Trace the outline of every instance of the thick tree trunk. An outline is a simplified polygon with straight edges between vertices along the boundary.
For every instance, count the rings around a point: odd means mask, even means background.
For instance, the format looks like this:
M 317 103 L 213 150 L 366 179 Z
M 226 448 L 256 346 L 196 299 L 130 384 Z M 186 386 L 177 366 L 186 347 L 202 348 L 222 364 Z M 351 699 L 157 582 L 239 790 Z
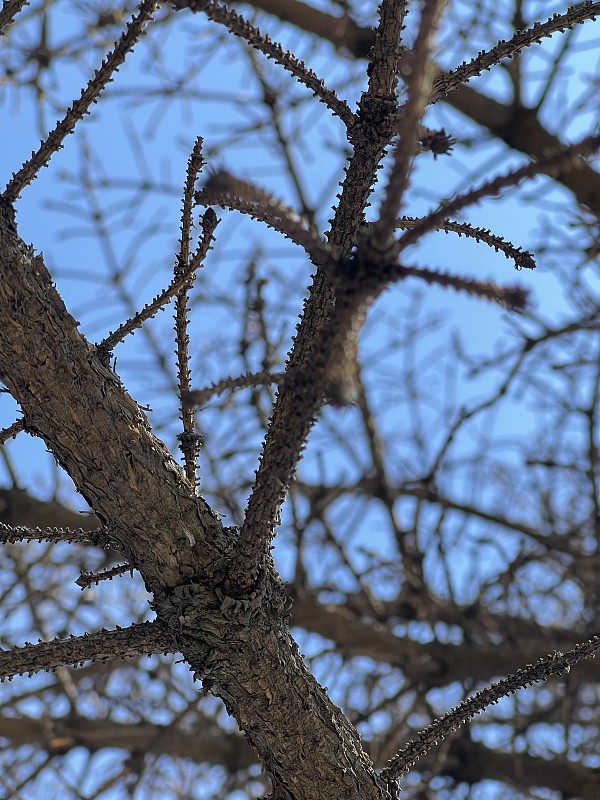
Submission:
M 153 436 L 144 413 L 127 393 L 114 372 L 99 359 L 95 347 L 88 344 L 65 307 L 40 256 L 19 239 L 10 208 L 0 210 L 0 374 L 24 412 L 28 430 L 42 438 L 122 548 L 130 563 L 141 572 L 147 588 L 154 596 L 158 620 L 206 687 L 223 699 L 263 761 L 281 796 L 300 800 L 390 797 L 362 748 L 358 734 L 306 670 L 286 623 L 286 600 L 271 561 L 263 565 L 260 582 L 246 595 L 238 598 L 224 577 L 226 564 L 235 547 L 237 532 L 223 528 L 217 517 L 193 489 L 163 444 Z

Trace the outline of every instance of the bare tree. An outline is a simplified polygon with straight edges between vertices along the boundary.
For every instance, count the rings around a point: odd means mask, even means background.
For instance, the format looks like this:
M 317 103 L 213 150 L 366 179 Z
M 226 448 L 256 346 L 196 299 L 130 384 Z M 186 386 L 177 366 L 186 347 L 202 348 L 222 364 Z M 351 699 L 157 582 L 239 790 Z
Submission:
M 0 495 L 5 649 L 0 654 L 3 704 L 0 785 L 5 797 L 155 797 L 390 798 L 398 793 L 415 798 L 598 798 L 598 579 L 600 522 L 598 408 L 600 377 L 598 278 L 600 176 L 596 170 L 598 78 L 587 64 L 600 5 L 382 0 L 378 9 L 336 0 L 313 7 L 297 0 L 235 4 L 236 11 L 215 0 L 177 0 L 169 7 L 145 0 L 136 8 L 5 1 L 0 13 L 6 108 L 34 101 L 42 143 L 8 179 L 0 203 L 0 367 L 7 420 L 0 434 L 6 483 Z M 530 292 L 547 280 L 560 289 L 560 312 L 533 305 Z M 535 206 L 542 212 L 526 243 L 516 217 Z M 187 167 L 177 178 L 159 159 L 186 151 Z M 52 454 L 44 489 L 33 485 L 45 448 Z M 42 221 L 61 213 L 62 238 L 51 238 Z M 76 100 L 64 96 L 83 69 L 88 81 Z M 489 262 L 497 277 L 484 279 L 470 259 Z M 507 257 L 521 273 L 517 283 L 504 277 Z M 175 325 L 160 313 L 173 300 Z M 73 486 L 88 511 L 75 512 Z M 53 242 L 60 257 L 38 254 Z M 221 69 L 233 83 L 214 86 Z M 172 223 L 180 197 L 179 233 Z

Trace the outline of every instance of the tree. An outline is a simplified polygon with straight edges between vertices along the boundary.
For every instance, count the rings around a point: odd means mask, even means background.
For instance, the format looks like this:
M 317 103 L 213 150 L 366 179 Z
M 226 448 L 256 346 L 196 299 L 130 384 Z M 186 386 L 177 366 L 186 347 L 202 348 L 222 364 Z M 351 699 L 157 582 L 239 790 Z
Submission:
M 600 177 L 594 167 L 597 81 L 580 61 L 600 3 L 554 4 L 539 21 L 539 3 L 382 2 L 378 10 L 336 1 L 315 7 L 293 0 L 238 4 L 251 19 L 214 1 L 178 0 L 170 8 L 145 0 L 135 10 L 81 5 L 71 14 L 57 4 L 5 0 L 0 17 L 8 100 L 35 96 L 43 143 L 5 185 L 0 212 L 0 371 L 15 419 L 2 430 L 7 485 L 2 497 L 7 645 L 0 659 L 3 676 L 38 674 L 4 685 L 2 780 L 6 797 L 230 797 L 271 793 L 272 798 L 386 798 L 395 796 L 400 777 L 407 797 L 598 797 L 598 635 L 598 327 L 597 266 Z M 115 331 L 108 334 L 93 291 L 68 288 L 67 261 L 48 268 L 41 217 L 33 219 L 41 240 L 26 244 L 27 196 L 78 142 L 79 158 L 66 161 L 62 187 L 39 190 L 97 237 L 71 252 L 103 270 L 77 270 L 78 279 L 97 279 Z M 528 271 L 536 265 L 532 252 L 497 234 L 498 208 L 526 214 L 534 201 L 545 210 L 536 253 L 562 288 L 557 313 L 533 310 L 526 287 L 536 287 L 537 272 L 509 286 L 489 246 Z M 174 182 L 153 169 L 175 104 L 189 104 L 179 240 L 171 276 L 165 278 Z M 22 487 L 24 432 L 39 440 L 59 466 L 56 491 L 34 496 Z M 236 110 L 219 131 L 200 115 L 215 99 L 200 80 L 212 58 L 245 68 L 241 89 L 218 86 L 218 99 Z M 478 257 L 499 270 L 493 281 L 438 263 L 441 233 L 478 241 Z M 288 183 L 269 187 L 269 171 L 235 149 L 256 141 L 284 164 Z M 110 114 L 113 102 L 123 102 L 124 128 L 140 175 L 126 172 Z M 100 100 L 108 128 L 85 118 L 123 63 L 130 85 L 116 82 Z M 317 148 L 328 149 L 338 193 L 330 222 L 325 222 L 332 191 Z M 65 473 L 92 512 L 84 516 L 66 507 Z M 62 95 L 82 67 L 90 82 L 68 109 Z M 155 99 L 140 138 L 131 109 Z M 175 298 L 175 333 L 155 314 Z M 573 69 L 580 75 L 576 101 L 564 103 Z M 462 330 L 454 337 L 446 303 L 448 290 Z M 502 173 L 496 162 L 517 152 L 527 155 Z M 452 177 L 452 167 L 470 162 L 480 174 Z M 326 62 L 333 77 L 324 82 L 316 69 Z M 493 346 L 481 334 L 481 325 L 495 329 Z M 148 204 L 166 196 L 171 211 Z M 489 69 L 491 78 L 467 83 Z

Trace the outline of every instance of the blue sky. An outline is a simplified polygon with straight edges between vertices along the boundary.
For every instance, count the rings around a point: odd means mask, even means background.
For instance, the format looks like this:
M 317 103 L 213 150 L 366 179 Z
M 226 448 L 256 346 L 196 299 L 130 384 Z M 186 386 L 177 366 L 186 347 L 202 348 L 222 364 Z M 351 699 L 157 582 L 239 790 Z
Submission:
M 188 155 L 196 135 L 203 135 L 211 168 L 224 167 L 273 191 L 291 205 L 298 207 L 298 192 L 289 179 L 280 179 L 284 160 L 268 130 L 259 129 L 266 112 L 256 100 L 259 90 L 246 53 L 236 40 L 226 36 L 216 49 L 210 43 L 218 28 L 188 14 L 168 30 L 159 25 L 142 40 L 91 113 L 18 202 L 20 234 L 44 254 L 66 302 L 88 339 L 96 342 L 130 314 L 107 277 L 111 269 L 128 266 L 122 277 L 134 309 L 147 303 L 168 283 L 179 232 L 180 196 Z M 202 385 L 242 370 L 238 363 L 228 363 L 229 341 L 239 327 L 239 304 L 243 302 L 243 263 L 249 248 L 264 255 L 263 273 L 276 277 L 265 289 L 267 300 L 278 302 L 286 285 L 289 314 L 278 321 L 281 357 L 287 349 L 312 267 L 299 249 L 259 224 L 223 211 L 215 247 L 199 280 L 201 295 L 192 312 L 192 364 L 202 364 L 194 373 L 194 386 Z M 341 123 L 281 69 L 255 54 L 271 86 L 282 90 L 291 87 L 296 106 L 282 110 L 282 125 L 309 202 L 318 204 L 317 220 L 324 231 L 343 166 L 344 135 Z M 542 259 L 537 270 L 516 273 L 511 262 L 482 244 L 450 234 L 433 233 L 408 255 L 416 264 L 529 287 L 536 312 L 557 325 L 569 312 L 551 264 Z M 512 341 L 507 313 L 486 303 L 433 287 L 422 287 L 423 317 L 432 314 L 443 319 L 441 333 L 424 330 L 413 357 L 429 367 L 443 357 L 449 335 L 459 337 L 474 354 L 489 354 Z M 445 196 L 526 160 L 518 153 L 502 159 L 504 148 L 486 141 L 436 161 L 427 153 L 417 159 L 404 212 L 410 215 L 422 214 Z M 40 141 L 36 124 L 42 117 L 49 126 L 54 112 L 47 107 L 76 96 L 96 56 L 83 50 L 76 63 L 52 73 L 46 105 L 34 104 L 31 91 L 6 90 L 3 107 L 11 116 L 2 170 L 6 178 Z M 569 195 L 543 178 L 525 189 L 470 209 L 465 218 L 529 249 L 541 211 L 530 199 L 541 194 L 548 209 Z M 149 416 L 171 447 L 177 432 L 175 397 L 165 393 L 165 376 L 157 373 L 140 332 L 116 348 L 117 369 L 138 402 L 155 410 Z M 363 66 L 335 56 L 328 45 L 313 48 L 309 38 L 277 22 L 272 35 L 294 49 L 354 107 L 365 84 Z M 414 280 L 390 288 L 372 310 L 362 339 L 361 358 L 364 364 L 376 358 L 387 340 L 399 334 L 399 322 L 413 305 Z M 51 459 L 40 442 L 22 436 L 8 445 L 23 485 L 44 496 L 52 491 L 54 478 L 47 473 Z M 452 375 L 432 374 L 432 388 L 441 393 L 452 383 L 456 404 L 487 396 L 494 389 L 494 377 L 473 380 L 457 369 Z M 525 401 L 505 404 L 495 417 L 495 430 L 508 436 L 526 435 L 533 422 L 533 410 Z M 585 75 L 595 67 L 594 25 L 575 33 L 580 43 L 569 80 L 573 99 L 585 86 L 576 80 L 574 65 Z M 442 125 L 460 140 L 481 136 L 477 127 L 440 103 L 426 120 L 431 126 Z M 174 366 L 170 309 L 145 325 L 159 349 Z M 176 96 L 171 103 L 158 103 L 152 91 L 164 81 L 177 87 L 191 68 L 197 71 L 193 98 Z M 49 27 L 56 43 L 68 41 L 78 26 L 68 4 L 59 4 Z M 389 400 L 395 366 L 392 358 L 373 371 L 372 402 Z M 308 470 L 330 447 L 328 428 L 321 425 L 314 431 L 301 469 Z M 109 236 L 102 245 L 91 236 L 91 203 L 109 207 Z M 472 84 L 505 100 L 507 78 L 498 68 Z M 381 421 L 391 440 L 406 423 L 404 404 L 388 408 Z M 398 453 L 399 476 L 415 477 L 427 467 L 408 452 Z M 541 48 L 530 48 L 524 55 L 541 75 L 549 62 Z M 245 136 L 233 139 L 216 159 L 209 156 L 229 136 L 233 125 L 247 127 Z M 0 424 L 10 424 L 15 415 L 14 403 L 4 396 L 0 404 Z M 420 411 L 431 432 L 432 449 L 436 441 L 436 416 L 426 407 Z M 83 171 L 94 190 L 83 196 L 72 176 Z M 222 438 L 232 433 L 229 421 L 209 419 Z M 151 190 L 143 195 L 127 187 L 144 180 Z M 214 295 L 230 297 L 230 308 L 214 306 Z M 259 449 L 241 459 L 247 470 L 255 463 Z M 347 458 L 336 464 L 348 478 L 353 470 Z M 574 124 L 564 135 L 577 138 L 585 129 Z M 451 65 L 452 41 L 440 58 Z M 556 37 L 542 47 L 551 52 L 557 46 Z M 367 216 L 372 217 L 377 207 L 377 192 Z M 153 55 L 157 47 L 164 55 L 159 65 Z M 547 117 L 559 108 L 548 100 Z M 461 445 L 468 454 L 468 439 Z
M 211 166 L 223 166 L 268 188 L 296 207 L 299 199 L 291 181 L 281 179 L 282 158 L 268 134 L 252 129 L 265 115 L 256 102 L 257 88 L 242 48 L 229 37 L 218 48 L 210 49 L 215 28 L 185 14 L 172 29 L 157 27 L 136 49 L 94 110 L 18 202 L 20 234 L 44 254 L 66 302 L 89 339 L 96 342 L 128 315 L 107 277 L 110 264 L 131 265 L 123 280 L 138 309 L 152 299 L 169 281 L 179 231 L 180 193 L 194 136 L 203 135 L 207 153 L 226 139 L 235 124 L 250 128 L 243 138 L 231 141 Z M 202 386 L 240 369 L 239 361 L 231 360 L 232 340 L 240 324 L 245 258 L 249 250 L 268 253 L 261 262 L 262 273 L 273 278 L 264 291 L 274 306 L 284 299 L 290 312 L 278 322 L 282 356 L 287 349 L 312 268 L 300 250 L 258 224 L 223 211 L 215 247 L 200 278 L 191 331 L 195 384 Z M 557 324 L 569 314 L 568 304 L 555 274 L 552 257 L 543 258 L 536 271 L 515 273 L 511 263 L 482 244 L 440 233 L 428 236 L 414 252 L 415 263 L 507 283 L 519 282 L 532 290 L 536 312 Z M 342 172 L 343 127 L 300 86 L 292 91 L 298 105 L 282 114 L 286 135 L 295 141 L 292 152 L 311 202 L 321 201 L 317 220 L 324 231 Z M 413 357 L 431 367 L 446 351 L 452 331 L 476 353 L 488 354 L 512 339 L 506 313 L 483 303 L 434 288 L 423 288 L 423 317 L 432 314 L 442 318 L 442 330 L 424 331 Z M 516 153 L 501 161 L 502 147 L 486 141 L 435 162 L 428 153 L 418 157 L 405 213 L 418 216 L 453 191 L 526 160 Z M 529 249 L 540 235 L 537 223 L 569 194 L 542 179 L 533 187 L 470 210 L 465 218 Z M 177 432 L 176 402 L 164 392 L 165 377 L 157 372 L 140 332 L 116 349 L 117 370 L 138 402 L 155 409 L 149 416 L 170 446 Z M 38 144 L 41 133 L 35 128 L 41 116 L 49 125 L 54 118 L 51 109 L 39 107 L 30 91 L 8 89 L 3 94 L 3 157 L 0 174 L 4 182 Z M 275 22 L 271 34 L 296 51 L 354 106 L 364 85 L 363 66 L 336 56 L 328 45 L 312 48 L 308 37 Z M 543 116 L 566 138 L 576 138 L 589 130 L 589 117 L 564 125 L 567 108 L 585 87 L 575 73 L 592 74 L 596 66 L 596 23 L 575 34 L 579 43 L 566 96 L 551 97 Z M 415 301 L 408 282 L 390 289 L 372 310 L 363 338 L 361 359 L 366 363 L 400 332 Z M 8 446 L 22 484 L 43 498 L 53 491 L 52 461 L 41 442 L 22 435 Z M 90 236 L 89 203 L 69 177 L 85 167 L 96 190 L 105 179 L 119 178 L 120 185 L 100 191 L 98 202 L 111 207 L 111 242 L 102 246 Z M 411 463 L 411 452 L 394 447 L 394 437 L 407 426 L 405 400 L 382 415 L 381 425 L 394 455 L 392 467 L 398 478 L 419 474 L 424 465 Z M 83 52 L 77 65 L 55 70 L 48 85 L 48 101 L 68 102 L 84 84 L 96 54 Z M 526 397 L 506 404 L 493 423 L 498 434 L 508 438 L 528 435 L 536 411 Z M 463 372 L 452 375 L 431 369 L 431 395 L 455 383 L 456 405 L 491 393 L 494 379 L 469 380 Z M 329 408 L 311 437 L 301 471 L 313 477 L 332 448 Z M 196 70 L 195 97 L 159 105 L 150 93 L 166 75 L 174 87 L 193 63 Z M 428 119 L 459 138 L 479 136 L 478 128 L 441 104 Z M 386 402 L 393 395 L 394 361 L 388 358 L 372 369 L 372 403 Z M 173 360 L 171 309 L 147 324 L 165 357 Z M 78 26 L 71 3 L 58 4 L 52 21 L 55 42 L 66 41 Z M 357 524 L 353 558 L 362 559 L 360 548 L 372 543 L 372 531 L 381 529 L 379 518 L 370 514 Z M 201 415 L 218 444 L 236 432 L 237 419 L 219 418 Z M 356 441 L 356 463 L 339 455 L 327 462 L 328 475 L 339 473 L 351 478 L 361 461 L 361 443 Z M 472 84 L 506 99 L 507 79 L 498 69 Z M 0 399 L 0 428 L 11 423 L 17 413 L 13 402 L 3 395 Z M 274 86 L 294 86 L 294 80 L 270 63 L 265 72 Z M 233 461 L 232 472 L 244 468 L 251 476 L 258 455 L 257 449 Z M 127 182 L 143 179 L 164 190 L 139 194 L 126 189 Z M 482 570 L 498 569 L 496 550 L 482 548 L 479 557 Z M 532 48 L 526 54 L 541 75 L 549 61 Z M 421 411 L 435 444 L 435 412 L 426 407 Z M 233 300 L 229 306 L 217 308 L 210 298 L 220 294 Z M 382 554 L 391 552 L 390 543 L 382 535 L 375 545 Z M 159 67 L 151 54 L 159 46 L 166 57 Z M 113 596 L 115 583 L 98 591 L 107 599 Z M 77 504 L 65 483 L 60 496 Z M 278 555 L 284 571 L 288 560 L 284 546 Z M 450 66 L 453 44 L 440 57 Z M 541 192 L 546 212 L 531 200 Z M 8 483 L 8 473 L 0 462 L 0 482 Z M 342 411 L 351 429 L 355 411 Z M 466 438 L 458 452 L 467 455 L 471 442 Z M 469 491 L 458 480 L 457 494 Z M 554 50 L 556 36 L 543 50 Z M 123 98 L 134 86 L 136 97 Z M 506 539 L 506 551 L 517 545 Z M 457 582 L 462 578 L 457 559 Z

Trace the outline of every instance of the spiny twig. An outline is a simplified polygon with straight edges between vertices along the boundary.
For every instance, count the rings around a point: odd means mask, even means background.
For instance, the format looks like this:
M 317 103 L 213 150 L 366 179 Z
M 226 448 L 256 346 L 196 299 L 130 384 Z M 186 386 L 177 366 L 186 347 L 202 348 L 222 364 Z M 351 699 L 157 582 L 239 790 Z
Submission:
M 213 396 L 221 394 L 227 391 L 233 391 L 237 389 L 252 387 L 263 385 L 280 384 L 285 377 L 283 373 L 258 372 L 234 377 L 227 377 L 207 387 L 200 389 L 191 390 L 189 394 L 190 399 L 196 406 L 204 406 Z
M 101 92 L 112 79 L 113 75 L 124 61 L 127 54 L 134 47 L 159 4 L 157 0 L 142 0 L 138 15 L 131 20 L 114 49 L 106 58 L 82 92 L 80 98 L 72 103 L 65 116 L 41 144 L 40 147 L 11 179 L 1 197 L 4 202 L 10 204 L 17 200 L 21 192 L 37 175 L 42 167 L 47 165 L 52 155 L 63 147 L 63 142 L 67 135 L 72 133 L 78 121 L 88 114 L 90 106 L 97 100 Z
M 346 103 L 338 98 L 335 92 L 326 86 L 324 80 L 320 78 L 290 51 L 285 51 L 283 47 L 246 20 L 238 13 L 213 0 L 176 0 L 175 5 L 179 8 L 187 8 L 194 12 L 203 12 L 213 21 L 223 25 L 233 34 L 243 39 L 250 45 L 279 64 L 305 86 L 339 118 L 348 128 L 352 127 L 355 121 L 354 115 Z
M 5 428 L 0 430 L 0 444 L 4 444 L 7 440 L 16 436 L 21 431 L 25 430 L 25 419 L 21 418 L 12 423 L 11 425 Z
M 389 781 L 402 777 L 411 767 L 440 741 L 478 714 L 505 697 L 514 694 L 523 688 L 536 682 L 544 681 L 555 674 L 559 676 L 569 672 L 571 666 L 586 658 L 593 658 L 600 649 L 600 637 L 595 637 L 565 653 L 555 651 L 534 664 L 518 670 L 506 678 L 478 692 L 471 698 L 467 699 L 425 728 L 396 755 L 388 762 L 388 766 L 382 771 L 382 779 Z
M 188 293 L 193 277 L 193 271 L 188 279 L 178 292 L 176 296 L 175 325 L 178 383 L 178 390 L 180 405 L 180 413 L 183 429 L 178 438 L 183 456 L 186 474 L 192 484 L 196 485 L 197 461 L 202 439 L 195 429 L 195 424 L 193 407 L 188 400 L 191 386 L 191 376 L 189 364 L 188 307 Z M 180 247 L 174 272 L 174 281 L 189 272 L 190 258 L 190 246 L 195 182 L 204 163 L 202 155 L 202 137 L 197 137 L 188 162 L 182 207 Z
M 210 231 L 210 234 L 205 232 L 197 250 L 194 254 L 186 271 L 178 278 L 173 280 L 171 284 L 150 303 L 143 308 L 133 317 L 121 325 L 116 331 L 111 333 L 96 346 L 101 358 L 106 359 L 118 343 L 141 326 L 147 320 L 155 316 L 188 282 L 196 270 L 202 265 L 205 254 L 204 247 L 208 235 L 210 243 L 206 248 L 208 251 L 212 238 L 212 234 L 219 221 L 212 209 L 207 209 L 203 217 L 203 230 Z
M 113 567 L 97 572 L 92 572 L 82 573 L 75 582 L 82 590 L 98 584 L 102 581 L 109 580 L 127 573 L 134 574 L 131 565 L 127 564 L 120 564 Z
M 486 243 L 496 251 L 500 251 L 508 258 L 514 260 L 517 271 L 523 268 L 534 269 L 536 264 L 532 254 L 528 251 L 524 251 L 519 247 L 514 246 L 498 235 L 492 234 L 490 230 L 473 226 L 468 223 L 460 223 L 445 218 L 436 228 L 447 233 L 452 232 Z M 398 228 L 409 230 L 421 223 L 422 218 L 402 217 L 397 223 Z
M 22 10 L 22 8 L 29 4 L 29 0 L 4 0 L 2 7 L 0 10 L 0 35 L 3 35 L 5 28 L 11 23 L 18 12 Z
M 379 209 L 379 219 L 371 226 L 370 233 L 379 250 L 383 249 L 388 241 L 391 242 L 396 220 L 408 185 L 412 161 L 416 151 L 416 145 L 420 123 L 429 101 L 436 70 L 432 55 L 442 11 L 446 4 L 446 0 L 426 0 L 422 11 L 419 28 L 415 44 L 409 60 L 410 69 L 406 82 L 408 96 L 405 104 L 399 111 L 402 115 L 398 141 L 394 150 L 391 170 L 384 191 L 384 196 Z
M 303 248 L 315 264 L 326 267 L 333 262 L 331 250 L 305 218 L 301 216 L 279 199 L 264 190 L 221 169 L 210 176 L 201 190 L 196 193 L 196 202 L 208 205 L 217 205 L 246 214 L 263 222 Z
M 472 279 L 443 272 L 428 269 L 402 265 L 398 269 L 398 279 L 402 277 L 417 277 L 430 284 L 436 284 L 469 294 L 498 304 L 512 311 L 523 311 L 527 307 L 528 297 L 528 291 L 519 286 L 501 287 L 492 282 Z
M 537 160 L 484 183 L 480 186 L 443 203 L 435 210 L 423 218 L 399 239 L 397 253 L 401 251 L 418 240 L 423 234 L 440 226 L 444 219 L 455 214 L 464 208 L 475 204 L 484 198 L 499 194 L 503 189 L 517 185 L 523 180 L 532 178 L 540 174 L 552 175 L 567 169 L 576 169 L 582 157 L 591 155 L 600 145 L 600 135 L 596 134 L 586 137 L 577 143 L 565 146 L 564 149 Z
M 544 23 L 537 22 L 529 29 L 517 32 L 509 41 L 501 40 L 490 51 L 481 51 L 478 56 L 469 62 L 465 62 L 455 69 L 438 75 L 434 83 L 434 91 L 431 102 L 435 102 L 473 77 L 497 64 L 504 58 L 509 58 L 515 55 L 521 50 L 550 36 L 554 33 L 584 22 L 589 19 L 593 19 L 600 14 L 600 2 L 592 2 L 588 0 L 582 4 L 570 7 L 564 14 L 555 14 Z
M 77 544 L 87 542 L 103 549 L 121 549 L 118 541 L 110 535 L 110 530 L 100 528 L 90 531 L 79 529 L 75 530 L 67 528 L 31 528 L 24 526 L 11 526 L 0 522 L 0 544 L 11 544 L 28 541 L 46 541 L 53 544 L 64 543 Z
M 29 673 L 30 675 L 42 670 L 52 671 L 65 665 L 82 666 L 86 660 L 105 662 L 116 659 L 132 658 L 144 655 L 173 652 L 173 646 L 157 622 L 145 622 L 124 628 L 117 627 L 114 631 L 104 629 L 91 633 L 85 633 L 81 636 L 73 636 L 68 639 L 57 639 L 47 642 L 27 643 L 22 647 L 17 647 L 0 652 L 0 680 L 11 680 L 14 676 Z

